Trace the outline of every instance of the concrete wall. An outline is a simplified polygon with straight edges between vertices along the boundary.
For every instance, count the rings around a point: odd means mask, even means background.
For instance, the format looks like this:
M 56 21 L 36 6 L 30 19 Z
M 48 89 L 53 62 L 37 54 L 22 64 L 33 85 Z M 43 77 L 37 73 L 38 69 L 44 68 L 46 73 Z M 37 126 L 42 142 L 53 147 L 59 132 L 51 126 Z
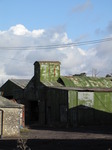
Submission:
M 2 134 L 2 110 L 0 110 L 0 138 Z
M 20 109 L 16 108 L 0 108 L 2 111 L 3 109 L 3 127 L 2 131 L 3 135 L 1 136 L 6 137 L 12 137 L 15 136 L 13 137 L 18 136 L 20 135 Z

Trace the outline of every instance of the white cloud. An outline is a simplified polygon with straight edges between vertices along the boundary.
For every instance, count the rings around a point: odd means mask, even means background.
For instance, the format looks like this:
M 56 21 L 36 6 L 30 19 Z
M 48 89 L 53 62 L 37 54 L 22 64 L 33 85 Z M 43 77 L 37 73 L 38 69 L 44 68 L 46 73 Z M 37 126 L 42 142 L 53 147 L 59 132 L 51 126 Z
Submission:
M 80 54 L 85 56 L 86 54 L 86 52 L 80 48 L 78 48 L 78 49 L 80 53 Z
M 33 30 L 32 32 L 32 36 L 35 37 L 40 37 L 44 32 L 44 30 L 42 29 L 38 29 L 40 30 Z
M 64 44 L 68 43 L 73 42 L 72 40 L 68 38 L 67 33 L 62 30 L 55 29 L 49 30 L 39 29 L 31 31 L 30 31 L 25 27 L 22 25 L 15 25 L 17 26 L 10 27 L 10 29 L 6 31 L 0 31 L 0 83 L 7 80 L 9 78 L 31 78 L 33 75 L 34 71 L 33 66 L 34 68 L 33 63 L 36 61 L 45 60 L 60 61 L 61 63 L 61 74 L 64 75 L 72 75 L 78 73 L 85 72 L 90 75 L 92 74 L 91 69 L 95 68 L 99 71 L 100 71 L 99 75 L 104 75 L 108 73 L 112 70 L 111 63 L 112 65 L 112 58 L 111 60 L 112 52 L 112 42 L 109 42 L 101 43 L 97 46 L 94 45 L 92 49 L 85 50 L 79 47 L 72 47 L 74 46 L 69 47 L 54 49 L 49 48 L 51 47 L 44 49 L 36 49 L 32 47 L 26 50 L 27 49 L 18 49 L 12 50 L 1 48 L 2 47 L 16 47 L 33 46 L 37 46 L 41 45 L 41 46 L 57 44 Z
M 15 35 L 24 35 L 30 32 L 23 26 L 24 25 L 19 24 L 15 26 L 13 26 L 8 30 L 11 32 Z

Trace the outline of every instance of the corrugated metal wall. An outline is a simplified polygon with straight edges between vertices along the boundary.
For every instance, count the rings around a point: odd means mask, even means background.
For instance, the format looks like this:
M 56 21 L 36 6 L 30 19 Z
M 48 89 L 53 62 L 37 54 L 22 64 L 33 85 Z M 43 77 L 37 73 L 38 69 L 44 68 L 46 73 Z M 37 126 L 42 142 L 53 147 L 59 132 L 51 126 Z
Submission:
M 75 125 L 86 125 L 103 124 L 101 125 L 108 124 L 112 124 L 112 93 L 110 92 L 83 92 L 73 91 L 69 91 L 69 104 L 70 124 Z
M 67 124 L 67 107 L 68 103 L 67 105 L 68 99 L 68 92 L 63 90 L 49 88 L 51 89 L 47 90 L 47 98 L 46 107 L 46 111 L 47 123 L 50 124 L 56 124 L 54 125 L 58 124 L 58 126 L 61 122 L 63 124 Z

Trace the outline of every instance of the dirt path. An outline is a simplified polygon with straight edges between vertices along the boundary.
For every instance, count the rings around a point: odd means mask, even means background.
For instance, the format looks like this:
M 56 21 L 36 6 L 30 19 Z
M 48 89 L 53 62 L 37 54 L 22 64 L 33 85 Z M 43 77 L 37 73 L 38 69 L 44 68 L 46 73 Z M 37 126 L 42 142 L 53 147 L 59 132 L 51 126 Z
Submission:
M 112 127 L 79 127 L 81 128 L 71 129 L 63 129 L 47 128 L 42 128 L 32 129 L 28 129 L 28 132 L 24 132 L 21 134 L 21 138 L 36 139 L 46 139 L 67 140 L 85 139 L 112 139 Z

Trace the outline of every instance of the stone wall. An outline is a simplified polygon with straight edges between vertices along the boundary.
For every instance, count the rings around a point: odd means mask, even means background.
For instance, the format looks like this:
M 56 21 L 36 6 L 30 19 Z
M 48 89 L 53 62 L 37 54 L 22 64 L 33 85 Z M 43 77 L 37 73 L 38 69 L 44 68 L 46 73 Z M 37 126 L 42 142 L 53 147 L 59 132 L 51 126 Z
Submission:
M 5 137 L 9 137 L 18 136 L 20 135 L 20 109 L 18 108 L 2 108 L 3 112 L 3 127 L 2 132 L 3 130 L 3 135 L 1 136 Z
M 2 124 L 2 111 L 0 109 L 0 136 L 1 138 L 2 130 L 1 132 Z

